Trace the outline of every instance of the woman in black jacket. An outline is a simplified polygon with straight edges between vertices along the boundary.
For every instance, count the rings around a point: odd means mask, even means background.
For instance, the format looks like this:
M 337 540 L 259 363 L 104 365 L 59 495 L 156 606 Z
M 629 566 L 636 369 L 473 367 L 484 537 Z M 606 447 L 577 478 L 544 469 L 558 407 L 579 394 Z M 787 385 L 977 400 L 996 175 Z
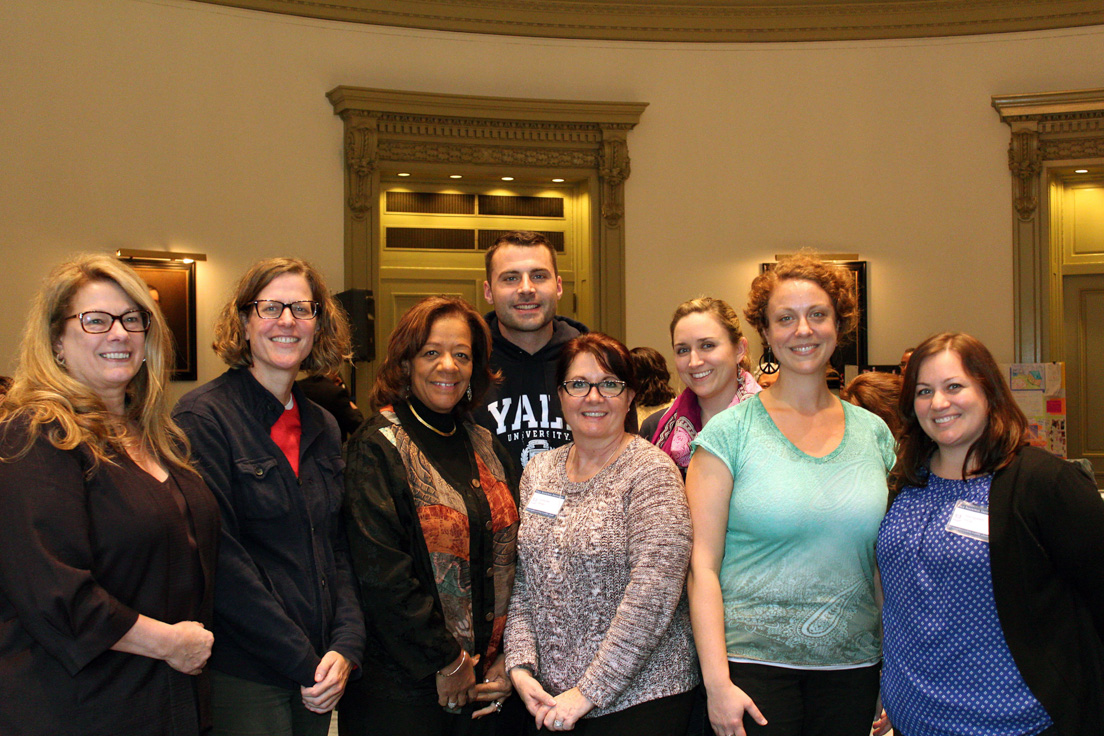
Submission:
M 959 333 L 945 333 L 929 338 L 915 350 L 906 370 L 899 408 L 904 423 L 892 484 L 895 497 L 878 533 L 878 561 L 885 594 L 882 690 L 885 707 L 896 731 L 911 736 L 953 733 L 967 736 L 1056 734 L 1063 736 L 1104 733 L 1104 507 L 1091 476 L 1074 465 L 1026 443 L 1027 423 L 989 351 L 975 338 Z
M 471 421 L 470 410 L 479 404 L 495 377 L 489 367 L 490 331 L 473 307 L 458 298 L 428 297 L 407 311 L 390 337 L 387 355 L 376 377 L 371 401 L 378 411 L 351 436 L 347 444 L 346 501 L 350 545 L 369 631 L 363 678 L 352 686 L 342 704 L 340 728 L 346 736 L 453 736 L 495 733 L 506 714 L 498 714 L 513 689 L 505 673 L 502 639 L 506 611 L 514 579 L 518 523 L 517 498 L 518 479 L 507 450 L 487 430 Z
M 325 736 L 333 710 L 352 671 L 359 666 L 365 635 L 340 514 L 343 489 L 340 437 L 335 419 L 307 398 L 294 382 L 300 370 L 322 375 L 337 369 L 350 344 L 346 317 L 313 267 L 298 259 L 278 258 L 257 263 L 243 276 L 216 324 L 215 350 L 231 368 L 224 375 L 184 396 L 173 414 L 190 439 L 198 468 L 219 501 L 223 522 L 215 596 L 215 646 L 211 657 L 215 734 L 222 736 L 249 733 Z

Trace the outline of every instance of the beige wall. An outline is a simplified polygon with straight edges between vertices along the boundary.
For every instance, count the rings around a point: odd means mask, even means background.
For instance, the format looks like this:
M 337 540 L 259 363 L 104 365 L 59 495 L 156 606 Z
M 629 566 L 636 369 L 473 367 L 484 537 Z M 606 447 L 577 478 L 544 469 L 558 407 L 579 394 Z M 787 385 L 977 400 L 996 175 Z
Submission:
M 211 260 L 199 265 L 200 379 L 208 380 L 221 370 L 209 349 L 211 320 L 237 274 L 258 257 L 301 255 L 314 260 L 339 288 L 342 280 L 341 126 L 323 95 L 337 84 L 468 94 L 651 102 L 630 142 L 634 170 L 627 189 L 629 342 L 667 347 L 666 322 L 676 302 L 704 292 L 742 304 L 757 262 L 804 245 L 857 253 L 870 262 L 870 358 L 895 363 L 903 346 L 939 329 L 965 329 L 986 340 L 1001 361 L 1013 359 L 1010 184 L 1005 155 L 1008 132 L 988 103 L 992 94 L 1099 87 L 1104 28 L 946 40 L 850 43 L 710 46 L 547 41 L 394 30 L 285 17 L 176 0 L 99 0 L 95 3 L 0 0 L 0 245 L 4 252 L 0 288 L 9 308 L 19 313 L 48 267 L 72 251 L 124 247 L 203 251 Z M 0 371 L 11 372 L 18 339 L 18 324 L 0 326 Z

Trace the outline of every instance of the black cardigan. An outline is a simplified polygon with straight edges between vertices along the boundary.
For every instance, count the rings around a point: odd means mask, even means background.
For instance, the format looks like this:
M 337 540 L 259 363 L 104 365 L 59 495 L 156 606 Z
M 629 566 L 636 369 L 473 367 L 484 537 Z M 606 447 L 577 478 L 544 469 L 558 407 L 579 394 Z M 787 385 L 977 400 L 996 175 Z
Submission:
M 990 489 L 990 554 L 995 602 L 999 619 L 1014 660 L 1028 687 L 1048 712 L 1062 735 L 1104 734 L 1104 505 L 1092 480 L 1080 468 L 1037 448 L 1024 447 L 1010 465 L 996 473 Z

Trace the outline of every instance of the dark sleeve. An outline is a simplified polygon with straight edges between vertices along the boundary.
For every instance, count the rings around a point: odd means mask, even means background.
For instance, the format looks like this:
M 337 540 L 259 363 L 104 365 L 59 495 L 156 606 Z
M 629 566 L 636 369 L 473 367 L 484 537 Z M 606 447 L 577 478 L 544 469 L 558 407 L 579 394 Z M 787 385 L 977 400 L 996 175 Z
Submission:
M 237 645 L 259 662 L 305 687 L 314 685 L 314 674 L 320 659 L 308 637 L 289 616 L 264 581 L 264 575 L 240 540 L 240 530 L 236 509 L 234 465 L 229 443 L 218 423 L 211 417 L 188 410 L 176 412 L 174 417 L 191 441 L 193 460 L 219 504 L 222 522 L 215 590 L 215 612 L 223 631 L 232 636 Z
M 343 509 L 339 509 L 331 525 L 331 542 L 333 550 L 336 572 L 335 610 L 331 628 L 330 642 L 328 648 L 341 654 L 358 670 L 362 663 L 366 637 L 363 614 L 356 592 L 356 580 L 352 566 Z
M 652 442 L 655 434 L 658 429 L 660 420 L 667 409 L 666 408 L 650 414 L 640 425 L 638 434 L 648 442 Z
M 95 559 L 90 541 L 92 535 L 82 463 L 77 452 L 58 450 L 40 435 L 28 453 L 14 462 L 0 462 L 0 589 L 13 607 L 22 627 L 73 675 L 123 637 L 137 621 L 138 612 L 124 605 L 98 584 L 94 573 Z M 12 432 L 12 442 L 5 442 L 0 454 L 9 458 L 23 447 L 24 434 Z
M 1046 480 L 1035 482 L 1031 493 L 1036 494 L 1034 506 L 1040 543 L 1046 551 L 1059 575 L 1069 583 L 1087 603 L 1099 635 L 1104 640 L 1104 503 L 1093 479 L 1079 467 L 1066 461 L 1051 464 L 1053 468 Z
M 395 452 L 391 458 L 373 438 L 379 434 L 362 432 L 350 439 L 345 472 L 345 504 L 349 543 L 366 621 L 377 634 L 376 638 L 388 656 L 417 680 L 425 679 L 460 656 L 461 648 L 447 628 L 433 585 L 432 572 L 417 560 L 411 548 L 415 540 L 425 546 L 413 525 L 419 523 L 409 498 L 405 469 Z

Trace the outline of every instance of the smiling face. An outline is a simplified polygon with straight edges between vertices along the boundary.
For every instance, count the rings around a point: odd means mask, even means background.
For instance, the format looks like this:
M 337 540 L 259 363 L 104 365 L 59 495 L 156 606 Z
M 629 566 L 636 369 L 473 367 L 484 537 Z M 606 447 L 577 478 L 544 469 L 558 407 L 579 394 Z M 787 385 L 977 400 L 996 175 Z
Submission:
M 831 299 L 826 291 L 814 282 L 802 279 L 787 279 L 778 283 L 770 297 L 766 308 L 767 326 L 765 336 L 782 370 L 796 374 L 813 374 L 822 375 L 837 345 L 838 329 L 836 314 Z
M 463 397 L 469 385 L 473 370 L 472 335 L 467 321 L 456 315 L 444 315 L 433 322 L 426 342 L 417 352 L 409 365 L 411 392 L 429 408 L 438 413 L 449 413 Z
M 914 410 L 921 428 L 936 444 L 942 460 L 950 467 L 961 467 L 972 444 L 980 437 L 987 427 L 989 405 L 982 386 L 965 371 L 959 354 L 949 349 L 929 356 L 920 364 L 914 403 Z
M 735 344 L 731 342 L 730 334 L 717 318 L 706 312 L 696 312 L 687 315 L 677 322 L 672 333 L 676 368 L 682 382 L 688 387 L 703 401 L 716 398 L 728 404 L 736 392 L 738 377 L 737 365 L 747 351 L 746 341 L 742 339 Z
M 253 363 L 250 370 L 260 383 L 271 391 L 273 386 L 290 383 L 298 372 L 301 364 L 310 354 L 314 343 L 314 336 L 318 323 L 317 318 L 308 320 L 294 319 L 290 309 L 284 309 L 278 319 L 261 319 L 251 304 L 243 316 L 245 335 L 249 342 Z M 310 301 L 314 299 L 310 286 L 305 276 L 295 273 L 284 273 L 273 279 L 257 294 L 256 300 L 271 300 L 286 304 L 298 301 Z
M 627 412 L 635 395 L 633 391 L 626 387 L 619 396 L 610 398 L 602 396 L 597 388 L 592 387 L 585 397 L 569 396 L 561 385 L 558 391 L 565 419 L 575 437 L 596 440 L 606 440 L 618 437 L 623 433 Z M 565 376 L 566 381 L 579 380 L 595 383 L 608 379 L 618 381 L 623 380 L 601 366 L 595 357 L 590 352 L 581 352 L 572 362 Z
M 484 297 L 494 308 L 502 335 L 512 342 L 526 348 L 528 343 L 535 341 L 538 349 L 551 337 L 557 306 L 562 294 L 562 280 L 555 272 L 555 265 L 549 249 L 542 246 L 504 245 L 493 254 L 490 280 L 484 282 Z
M 92 390 L 104 401 L 110 411 L 120 414 L 123 412 L 126 387 L 140 370 L 145 356 L 146 334 L 141 332 L 126 332 L 119 320 L 114 321 L 108 333 L 90 334 L 82 329 L 79 318 L 65 320 L 60 336 L 54 347 L 58 356 L 64 360 L 65 369 L 72 377 Z M 78 289 L 70 303 L 67 315 L 99 310 L 116 316 L 139 308 L 115 282 L 102 280 L 89 282 Z

